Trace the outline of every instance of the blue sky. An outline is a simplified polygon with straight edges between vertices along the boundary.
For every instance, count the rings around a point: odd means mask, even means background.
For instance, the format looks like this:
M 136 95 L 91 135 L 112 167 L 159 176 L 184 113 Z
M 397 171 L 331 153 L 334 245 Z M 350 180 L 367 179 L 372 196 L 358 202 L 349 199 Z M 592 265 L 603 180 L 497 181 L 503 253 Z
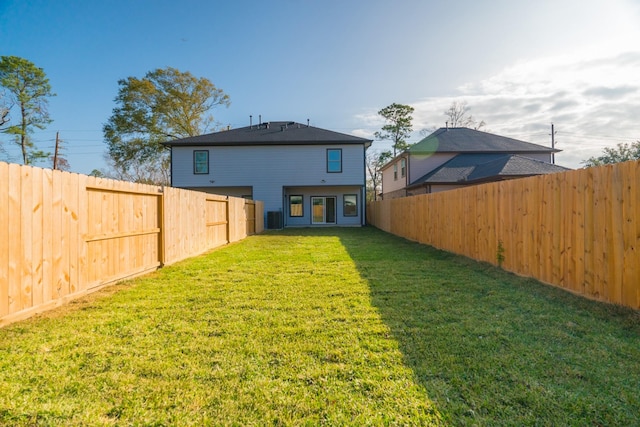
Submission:
M 50 100 L 49 110 L 54 123 L 33 136 L 39 147 L 52 150 L 56 130 L 60 132 L 72 170 L 83 174 L 104 166 L 102 128 L 114 107 L 118 80 L 130 76 L 142 77 L 148 71 L 169 66 L 209 79 L 231 97 L 231 107 L 214 109 L 214 117 L 223 126 L 241 127 L 249 124 L 249 115 L 266 120 L 292 120 L 351 134 L 372 138 L 383 124 L 375 112 L 394 101 L 415 106 L 413 143 L 420 140 L 420 129 L 445 126 L 444 110 L 454 101 L 466 101 L 474 117 L 485 121 L 487 131 L 536 143 L 550 145 L 550 123 L 556 124 L 558 148 L 565 150 L 555 158 L 559 164 L 579 168 L 581 160 L 600 153 L 603 147 L 640 139 L 640 2 L 623 0 L 502 1 L 326 0 L 224 1 L 98 0 L 0 0 L 0 54 L 24 57 L 44 69 L 57 96 Z M 6 135 L 0 135 L 0 140 L 14 162 L 20 159 Z M 374 141 L 373 150 L 387 149 L 390 143 Z

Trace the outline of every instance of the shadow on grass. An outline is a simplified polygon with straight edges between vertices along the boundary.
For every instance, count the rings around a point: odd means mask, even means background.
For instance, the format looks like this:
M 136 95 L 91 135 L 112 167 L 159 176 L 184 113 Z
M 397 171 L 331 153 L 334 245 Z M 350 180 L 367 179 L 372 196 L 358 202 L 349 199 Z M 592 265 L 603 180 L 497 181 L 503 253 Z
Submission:
M 412 369 L 416 381 L 425 389 L 448 423 L 456 425 L 476 424 L 559 425 L 638 425 L 640 410 L 640 314 L 632 310 L 587 300 L 559 289 L 507 273 L 494 267 L 399 238 L 369 227 L 359 229 L 306 229 L 302 231 L 288 230 L 283 233 L 338 236 L 370 290 L 371 301 L 397 341 L 406 365 Z

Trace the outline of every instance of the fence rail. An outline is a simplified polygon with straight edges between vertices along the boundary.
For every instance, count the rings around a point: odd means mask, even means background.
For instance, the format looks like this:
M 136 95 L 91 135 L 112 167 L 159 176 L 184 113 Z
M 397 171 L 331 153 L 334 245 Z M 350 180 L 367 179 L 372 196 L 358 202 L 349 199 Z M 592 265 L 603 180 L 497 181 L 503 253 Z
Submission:
M 263 230 L 263 204 L 259 202 L 180 189 L 131 183 L 0 162 L 0 326 L 28 317 L 36 312 L 45 310 L 119 280 L 153 270 L 228 243 L 236 241 Z
M 640 309 L 640 160 L 618 164 L 475 186 L 449 191 L 370 203 L 367 210 L 368 223 L 386 231 L 416 241 L 482 261 L 499 264 L 506 270 L 566 289 L 590 298 Z

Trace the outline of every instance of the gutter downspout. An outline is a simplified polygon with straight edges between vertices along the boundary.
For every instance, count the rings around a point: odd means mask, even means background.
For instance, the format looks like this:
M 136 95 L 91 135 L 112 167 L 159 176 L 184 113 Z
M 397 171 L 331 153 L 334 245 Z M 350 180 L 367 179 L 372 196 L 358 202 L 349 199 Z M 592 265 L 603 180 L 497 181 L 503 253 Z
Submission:
M 170 186 L 173 187 L 173 146 L 174 145 L 170 146 Z

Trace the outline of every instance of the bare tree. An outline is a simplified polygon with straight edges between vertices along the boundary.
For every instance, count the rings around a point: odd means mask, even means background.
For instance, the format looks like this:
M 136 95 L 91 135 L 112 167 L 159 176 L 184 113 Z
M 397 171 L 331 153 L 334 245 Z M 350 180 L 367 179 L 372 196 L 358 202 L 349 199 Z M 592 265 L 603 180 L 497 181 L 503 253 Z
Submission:
M 368 150 L 366 154 L 366 164 L 368 176 L 368 194 L 369 200 L 377 200 L 377 195 L 381 192 L 382 177 L 380 169 L 393 157 L 391 151 L 385 151 L 381 152 Z M 373 192 L 373 197 L 370 196 Z
M 8 116 L 9 114 L 9 109 L 7 108 L 0 108 L 0 126 L 2 126 L 8 122 L 9 120 Z
M 444 111 L 445 116 L 448 118 L 448 125 L 452 127 L 466 127 L 478 130 L 487 124 L 483 121 L 477 122 L 469 112 L 470 108 L 466 101 L 453 101 L 448 110 Z

